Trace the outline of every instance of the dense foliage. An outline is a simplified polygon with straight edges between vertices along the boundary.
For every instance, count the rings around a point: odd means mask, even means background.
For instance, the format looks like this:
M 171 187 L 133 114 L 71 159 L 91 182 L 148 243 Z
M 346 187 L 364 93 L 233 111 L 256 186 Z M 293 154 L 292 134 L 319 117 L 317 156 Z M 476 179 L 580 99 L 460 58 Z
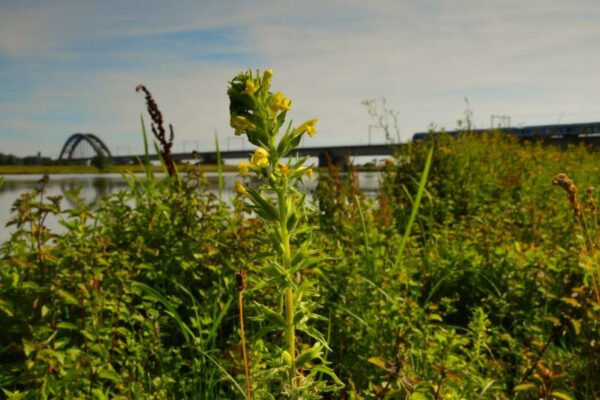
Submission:
M 33 156 L 19 157 L 12 154 L 5 154 L 0 152 L 0 165 L 51 165 L 55 163 L 51 158 L 47 157 L 42 157 L 39 153 L 37 156 Z
M 300 232 L 289 242 L 293 251 L 302 250 L 312 261 L 294 274 L 295 286 L 282 282 L 275 261 L 281 252 L 268 224 L 245 194 L 226 205 L 209 192 L 202 174 L 190 172 L 183 177 L 129 177 L 130 189 L 110 196 L 94 210 L 71 192 L 76 207 L 63 210 L 61 198 L 45 196 L 43 179 L 38 190 L 24 195 L 14 204 L 11 222 L 17 229 L 0 251 L 0 395 L 13 399 L 122 398 L 223 399 L 246 398 L 238 293 L 243 289 L 245 338 L 253 398 L 408 399 L 594 399 L 600 396 L 599 256 L 596 251 L 600 238 L 593 191 L 582 189 L 600 185 L 599 155 L 581 147 L 566 150 L 516 142 L 500 135 L 464 135 L 457 139 L 442 137 L 401 147 L 382 173 L 380 190 L 374 197 L 358 190 L 357 174 L 342 172 L 333 166 L 319 176 L 319 184 L 302 215 L 302 224 L 311 228 Z M 284 300 L 289 286 L 295 289 L 297 309 L 296 379 L 309 376 L 335 392 L 317 392 L 325 386 L 313 385 L 306 394 L 282 385 L 280 376 L 289 377 L 290 362 L 282 358 L 281 348 L 288 346 Z M 420 181 L 433 146 L 429 175 L 413 229 L 408 232 Z M 64 232 L 50 232 L 43 224 L 49 214 L 60 215 Z M 234 276 L 242 269 L 248 277 L 242 289 Z M 310 234 L 310 248 L 301 249 Z

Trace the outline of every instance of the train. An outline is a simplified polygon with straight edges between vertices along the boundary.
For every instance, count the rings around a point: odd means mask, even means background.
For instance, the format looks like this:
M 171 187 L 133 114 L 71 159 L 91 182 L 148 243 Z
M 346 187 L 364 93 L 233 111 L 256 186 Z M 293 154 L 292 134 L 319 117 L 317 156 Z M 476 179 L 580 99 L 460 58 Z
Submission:
M 518 127 L 507 127 L 493 129 L 516 137 L 523 140 L 563 139 L 563 140 L 596 137 L 600 137 L 600 122 L 592 122 L 588 123 L 581 123 L 561 124 L 541 125 Z M 438 132 L 419 132 L 412 136 L 412 141 L 418 141 L 427 139 L 432 135 L 440 134 Z M 454 137 L 467 131 L 464 130 L 444 131 L 444 133 Z M 481 133 L 490 132 L 490 129 L 474 129 L 469 131 L 471 133 Z

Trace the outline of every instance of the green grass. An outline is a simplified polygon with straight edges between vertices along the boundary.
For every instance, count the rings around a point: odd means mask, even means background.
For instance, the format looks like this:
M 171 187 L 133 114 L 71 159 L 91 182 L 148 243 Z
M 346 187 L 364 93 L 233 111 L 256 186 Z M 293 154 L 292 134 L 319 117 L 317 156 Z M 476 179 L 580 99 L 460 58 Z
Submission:
M 288 241 L 295 252 L 308 234 L 312 238 L 311 263 L 287 283 L 299 288 L 310 284 L 310 301 L 298 301 L 302 317 L 310 315 L 313 321 L 295 340 L 300 355 L 326 331 L 325 359 L 309 365 L 314 371 L 327 364 L 345 385 L 328 399 L 595 399 L 600 393 L 598 348 L 600 307 L 595 293 L 600 257 L 594 250 L 600 241 L 594 191 L 586 195 L 586 187 L 600 187 L 600 155 L 581 146 L 563 150 L 534 144 L 521 144 L 498 135 L 466 136 L 455 139 L 446 137 L 401 148 L 397 158 L 381 172 L 381 189 L 375 197 L 358 191 L 353 173 L 343 176 L 333 167 L 321 177 L 304 221 L 316 229 L 300 231 Z M 74 209 L 62 210 L 62 200 L 34 192 L 23 196 L 11 215 L 17 232 L 0 249 L 0 385 L 9 398 L 117 398 L 244 399 L 244 371 L 239 331 L 235 275 L 243 266 L 249 275 L 244 310 L 252 392 L 255 398 L 286 398 L 278 389 L 279 376 L 289 368 L 274 349 L 285 345 L 281 274 L 274 263 L 273 238 L 264 235 L 264 224 L 238 200 L 225 206 L 199 184 L 197 170 L 182 173 L 181 184 L 167 177 L 130 178 L 130 189 L 116 194 L 93 210 L 72 193 Z M 558 172 L 565 172 L 579 188 L 573 197 L 551 182 Z M 53 213 L 63 219 L 64 233 L 54 234 L 42 226 Z M 335 383 L 325 372 L 314 379 Z

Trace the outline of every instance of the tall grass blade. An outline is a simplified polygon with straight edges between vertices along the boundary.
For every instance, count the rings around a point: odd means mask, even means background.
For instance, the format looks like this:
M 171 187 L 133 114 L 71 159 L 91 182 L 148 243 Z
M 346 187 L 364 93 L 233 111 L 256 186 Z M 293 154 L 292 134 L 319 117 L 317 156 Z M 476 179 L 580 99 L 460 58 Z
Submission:
M 220 203 L 222 200 L 222 195 L 224 186 L 223 173 L 222 163 L 221 156 L 220 147 L 217 133 L 215 131 L 215 142 L 217 162 L 218 185 L 218 198 Z
M 416 196 L 412 206 L 411 213 L 402 238 L 400 243 L 394 264 L 394 269 L 397 271 L 403 259 L 405 247 L 409 237 L 416 218 L 425 189 L 431 165 L 434 147 L 432 146 L 429 151 L 423 172 L 422 172 Z
M 166 308 L 168 313 L 175 321 L 185 340 L 187 344 L 191 347 L 193 342 L 192 339 L 196 340 L 196 338 L 193 332 L 189 327 L 182 319 L 177 311 L 175 306 L 165 297 L 155 289 L 143 283 L 139 282 L 133 282 L 133 286 L 141 290 L 147 297 L 160 303 Z
M 201 354 L 214 364 L 227 378 L 235 386 L 238 391 L 243 397 L 245 399 L 247 399 L 246 393 L 236 380 L 225 370 L 225 368 L 205 352 L 202 351 Z
M 144 145 L 144 168 L 146 175 L 147 180 L 153 178 L 153 171 L 152 173 L 150 158 L 148 145 L 147 132 L 145 125 L 144 118 L 143 120 L 143 115 L 140 115 L 140 119 Z
M 360 200 L 359 195 L 354 195 L 354 201 L 356 205 L 358 210 L 361 223 L 364 244 L 365 248 L 365 252 L 367 257 L 369 272 L 368 270 L 369 277 L 373 277 L 374 270 L 373 261 L 372 255 L 371 255 L 367 229 L 363 211 Z
M 133 286 L 141 290 L 147 297 L 160 303 L 167 309 L 167 314 L 173 318 L 188 345 L 189 346 L 211 362 L 218 368 L 246 399 L 246 395 L 243 389 L 239 384 L 225 369 L 222 365 L 221 365 L 205 351 L 202 350 L 195 347 L 199 344 L 199 340 L 188 325 L 184 322 L 177 311 L 175 306 L 164 296 L 159 292 L 153 288 L 141 282 L 133 282 Z M 228 301 L 226 309 L 227 310 L 231 301 Z M 189 291 L 185 290 L 190 296 Z M 221 315 L 218 319 L 222 319 Z

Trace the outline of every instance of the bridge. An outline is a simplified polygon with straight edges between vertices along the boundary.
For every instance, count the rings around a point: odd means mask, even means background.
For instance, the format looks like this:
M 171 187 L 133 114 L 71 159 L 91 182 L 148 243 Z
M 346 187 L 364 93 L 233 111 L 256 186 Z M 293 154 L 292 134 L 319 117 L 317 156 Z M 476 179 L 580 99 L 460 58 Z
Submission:
M 112 163 L 121 164 L 133 163 L 146 157 L 142 155 L 112 155 L 107 146 L 97 136 L 90 133 L 77 133 L 70 136 L 64 144 L 58 159 L 67 162 L 87 162 L 96 157 L 103 157 Z M 297 153 L 301 156 L 317 157 L 319 166 L 326 166 L 330 162 L 341 164 L 350 162 L 352 157 L 361 156 L 389 156 L 394 154 L 397 145 L 387 144 L 379 144 L 375 145 L 364 145 L 306 147 L 297 149 Z M 203 164 L 217 164 L 217 151 L 195 151 L 190 152 L 173 153 L 172 157 L 175 162 L 189 161 L 194 160 Z M 221 160 L 234 159 L 247 159 L 251 154 L 251 150 L 229 150 L 220 152 Z M 158 160 L 158 155 L 152 154 L 148 156 L 152 160 Z
M 73 160 L 88 160 L 94 157 L 104 157 L 108 159 L 112 157 L 111 153 L 109 149 L 102 140 L 92 133 L 75 133 L 68 138 L 62 148 L 58 159 L 62 161 Z
M 500 128 L 506 133 L 514 136 L 523 141 L 540 141 L 544 143 L 565 147 L 572 144 L 586 143 L 600 149 L 600 122 L 586 123 L 530 126 L 519 128 Z M 119 164 L 131 163 L 144 158 L 144 155 L 131 155 L 113 156 L 106 145 L 97 136 L 90 133 L 76 133 L 69 137 L 62 148 L 59 159 L 68 162 L 86 162 L 100 156 L 111 162 Z M 296 149 L 299 155 L 318 158 L 318 166 L 325 166 L 332 162 L 336 164 L 348 164 L 352 157 L 363 156 L 377 157 L 393 155 L 400 145 L 389 144 L 304 147 Z M 175 162 L 190 161 L 194 160 L 204 164 L 217 164 L 217 151 L 195 151 L 191 152 L 173 153 L 172 157 Z M 227 150 L 220 153 L 221 160 L 234 159 L 244 159 L 249 157 L 251 150 Z M 413 136 L 413 141 L 423 140 L 429 137 L 430 133 L 418 133 Z M 453 136 L 460 135 L 461 131 L 450 131 L 446 133 Z M 158 160 L 156 153 L 149 156 L 151 160 Z M 473 130 L 472 133 L 482 133 L 490 130 Z
M 361 145 L 339 146 L 315 147 L 306 147 L 296 149 L 296 153 L 302 156 L 314 157 L 318 159 L 318 166 L 326 166 L 331 162 L 338 164 L 349 163 L 352 157 L 361 156 L 370 156 L 374 157 L 383 156 L 392 156 L 397 149 L 397 145 L 387 144 L 379 144 L 377 145 Z M 203 164 L 217 164 L 217 153 L 214 151 L 193 151 L 195 152 L 177 153 L 173 153 L 172 157 L 175 162 L 179 162 L 187 160 L 196 160 Z M 252 154 L 251 150 L 229 150 L 220 152 L 221 160 L 232 159 L 246 159 Z M 144 156 L 113 156 L 109 159 L 116 163 L 130 163 L 144 158 Z M 158 156 L 154 154 L 149 156 L 151 160 L 157 160 Z

